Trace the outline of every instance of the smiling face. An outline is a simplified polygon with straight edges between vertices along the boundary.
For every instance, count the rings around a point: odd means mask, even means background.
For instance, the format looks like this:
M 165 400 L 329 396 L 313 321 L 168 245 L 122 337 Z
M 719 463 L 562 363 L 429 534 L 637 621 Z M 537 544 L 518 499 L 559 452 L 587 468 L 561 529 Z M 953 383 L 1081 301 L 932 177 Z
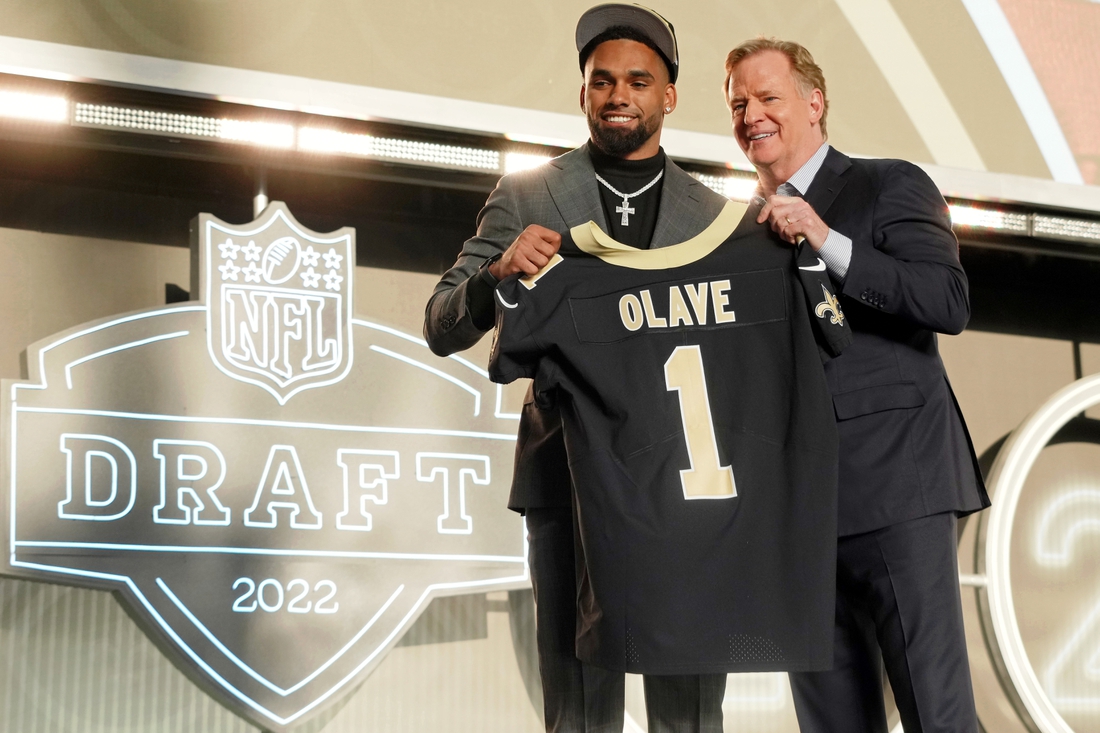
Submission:
M 580 102 L 587 119 L 593 143 L 606 154 L 627 159 L 644 159 L 657 154 L 660 143 L 660 133 L 666 108 L 670 110 L 676 106 L 676 89 L 669 81 L 668 70 L 660 56 L 645 44 L 630 40 L 621 39 L 603 42 L 593 50 L 585 63 L 585 80 L 581 90 Z
M 800 89 L 791 70 L 790 60 L 782 53 L 774 50 L 765 50 L 743 59 L 732 71 L 727 92 L 731 110 L 733 131 L 739 145 L 758 172 L 765 191 L 772 194 L 779 184 L 788 180 L 825 142 L 819 123 L 824 108 L 821 90 L 815 89 L 806 94 Z

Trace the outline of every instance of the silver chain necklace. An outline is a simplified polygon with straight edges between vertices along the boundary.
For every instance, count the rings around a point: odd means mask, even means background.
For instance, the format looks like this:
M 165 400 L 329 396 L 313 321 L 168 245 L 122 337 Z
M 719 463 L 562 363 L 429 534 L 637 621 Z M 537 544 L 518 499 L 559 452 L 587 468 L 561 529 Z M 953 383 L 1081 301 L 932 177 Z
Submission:
M 628 215 L 636 213 L 636 209 L 629 207 L 629 200 L 645 192 L 657 183 L 663 176 L 663 170 L 661 170 L 654 179 L 638 190 L 629 194 L 625 194 L 617 190 L 609 183 L 597 173 L 595 175 L 596 179 L 616 196 L 623 198 L 622 206 L 617 206 L 614 212 L 622 214 L 621 221 L 621 226 L 629 226 Z

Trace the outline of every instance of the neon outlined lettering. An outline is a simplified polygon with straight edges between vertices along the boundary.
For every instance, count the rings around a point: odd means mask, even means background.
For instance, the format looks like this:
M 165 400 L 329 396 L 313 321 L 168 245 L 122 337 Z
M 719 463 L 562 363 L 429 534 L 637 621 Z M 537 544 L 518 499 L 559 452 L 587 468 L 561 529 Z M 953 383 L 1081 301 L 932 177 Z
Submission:
M 336 524 L 338 530 L 370 531 L 372 527 L 372 515 L 367 509 L 368 500 L 376 505 L 388 504 L 388 480 L 400 478 L 400 455 L 395 451 L 339 449 L 337 453 L 337 462 L 343 473 L 343 510 L 337 515 Z M 356 511 L 352 512 L 352 485 L 357 494 Z
M 158 524 L 229 526 L 231 519 L 231 510 L 223 505 L 216 495 L 225 478 L 227 468 L 224 456 L 216 446 L 204 441 L 156 439 L 153 444 L 153 453 L 160 463 L 160 503 L 154 508 L 153 521 Z M 211 459 L 219 468 L 216 479 L 211 479 Z M 169 505 L 170 494 L 174 499 L 174 506 Z M 169 491 L 170 484 L 175 491 Z
M 416 460 L 418 481 L 432 483 L 436 483 L 438 476 L 442 481 L 444 511 L 437 519 L 437 532 L 441 534 L 473 534 L 473 519 L 466 513 L 466 492 L 468 479 L 477 485 L 488 485 L 490 481 L 490 462 L 488 456 L 450 453 L 417 453 Z M 459 477 L 459 490 L 456 497 L 450 489 L 451 468 L 457 468 Z
M 66 454 L 66 498 L 58 503 L 58 516 L 62 519 L 97 521 L 111 521 L 119 519 L 131 512 L 136 500 L 137 469 L 135 457 L 126 445 L 111 437 L 99 435 L 65 433 L 60 436 L 60 450 Z M 110 477 L 110 488 L 106 499 L 95 498 L 94 478 L 97 473 L 94 468 L 97 463 L 108 468 Z M 83 485 L 82 494 L 74 493 L 74 483 Z
M 295 529 L 321 529 L 322 517 L 314 506 L 296 449 L 289 445 L 274 445 L 271 449 L 252 505 L 244 514 L 244 525 L 252 527 L 275 528 L 278 524 L 277 509 L 290 509 L 290 526 Z M 266 515 L 267 519 L 253 519 L 255 515 Z

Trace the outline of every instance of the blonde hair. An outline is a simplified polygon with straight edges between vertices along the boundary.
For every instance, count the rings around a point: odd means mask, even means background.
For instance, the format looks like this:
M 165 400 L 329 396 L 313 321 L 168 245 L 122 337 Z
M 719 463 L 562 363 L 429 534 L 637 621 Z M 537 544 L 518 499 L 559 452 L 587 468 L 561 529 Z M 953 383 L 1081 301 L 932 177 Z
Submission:
M 723 91 L 728 106 L 730 105 L 729 90 L 730 80 L 737 65 L 750 56 L 766 51 L 779 51 L 789 60 L 792 75 L 802 97 L 807 98 L 815 88 L 821 91 L 823 102 L 823 107 L 819 124 L 823 137 L 827 138 L 826 123 L 828 104 L 825 79 L 822 71 L 806 48 L 796 42 L 780 40 L 774 37 L 768 38 L 761 36 L 738 45 L 728 54 L 725 64 L 726 74 Z

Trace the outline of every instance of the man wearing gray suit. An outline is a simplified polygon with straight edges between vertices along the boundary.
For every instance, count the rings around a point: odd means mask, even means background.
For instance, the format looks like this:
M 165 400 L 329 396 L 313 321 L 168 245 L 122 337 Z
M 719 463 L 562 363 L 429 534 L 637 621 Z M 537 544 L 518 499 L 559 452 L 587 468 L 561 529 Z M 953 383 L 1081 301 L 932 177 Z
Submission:
M 676 106 L 677 47 L 673 27 L 656 13 L 639 5 L 609 4 L 590 8 L 577 23 L 576 41 L 584 76 L 580 101 L 591 132 L 589 143 L 536 169 L 503 177 L 478 216 L 477 235 L 466 241 L 455 265 L 442 277 L 427 305 L 424 332 L 432 351 L 443 356 L 471 347 L 494 325 L 493 291 L 498 281 L 516 273 L 535 274 L 559 250 L 562 232 L 591 219 L 620 242 L 644 249 L 680 243 L 700 233 L 719 213 L 726 201 L 669 161 L 659 145 L 663 120 Z M 577 569 L 584 566 L 575 556 L 570 482 L 558 413 L 552 405 L 538 405 L 530 392 L 521 416 L 510 508 L 526 515 L 530 544 L 529 560 L 536 601 L 537 638 L 547 731 L 622 732 L 623 726 L 624 674 L 589 666 L 576 659 Z M 645 687 L 649 733 L 721 733 L 725 675 L 646 676 Z

